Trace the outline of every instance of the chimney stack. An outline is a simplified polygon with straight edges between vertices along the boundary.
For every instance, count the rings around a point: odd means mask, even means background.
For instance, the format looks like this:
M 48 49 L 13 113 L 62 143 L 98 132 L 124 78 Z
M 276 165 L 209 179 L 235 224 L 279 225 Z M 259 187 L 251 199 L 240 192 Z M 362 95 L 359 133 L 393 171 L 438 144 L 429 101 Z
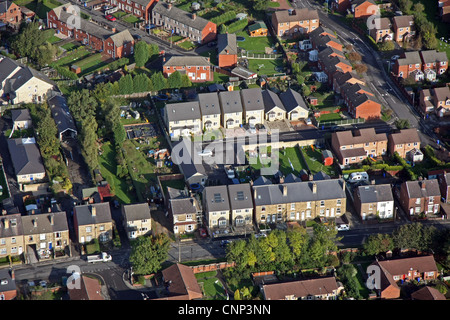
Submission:
M 9 228 L 9 219 L 4 219 L 4 228 L 7 229 Z
M 172 4 L 170 2 L 168 5 L 168 9 L 169 11 L 172 7 Z
M 54 225 L 54 216 L 53 215 L 49 215 L 50 224 L 53 225 Z
M 8 212 L 4 209 L 2 209 L 1 213 L 2 215 L 6 215 L 7 213 Z
M 281 187 L 283 187 L 283 196 L 287 196 L 287 185 L 285 184 Z
M 33 215 L 35 214 L 35 210 L 33 209 L 31 212 L 32 216 Z
M 93 217 L 94 216 L 95 218 L 96 214 L 96 207 L 91 207 L 91 212 Z
M 48 213 L 51 213 L 52 211 L 51 207 L 48 208 Z
M 421 184 L 421 189 L 424 190 L 426 189 L 426 186 L 425 181 L 422 181 Z
M 317 192 L 317 185 L 314 181 L 312 185 L 312 190 L 313 194 L 316 194 Z
M 35 219 L 32 220 L 33 227 L 36 227 L 37 225 L 37 223 Z
M 196 18 L 196 13 L 192 13 L 192 19 L 195 20 Z

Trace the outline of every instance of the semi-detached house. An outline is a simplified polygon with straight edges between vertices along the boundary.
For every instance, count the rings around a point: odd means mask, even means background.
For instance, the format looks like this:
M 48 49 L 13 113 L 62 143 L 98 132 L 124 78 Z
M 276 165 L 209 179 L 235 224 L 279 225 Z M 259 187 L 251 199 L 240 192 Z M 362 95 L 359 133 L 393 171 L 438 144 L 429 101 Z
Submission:
M 388 219 L 393 218 L 394 212 L 394 200 L 391 185 L 389 184 L 382 184 L 378 185 L 368 185 L 360 186 L 355 189 L 354 199 L 354 203 L 356 211 L 363 221 L 377 218 L 384 219 Z
M 204 82 L 213 81 L 214 77 L 209 58 L 204 57 L 200 56 L 171 56 L 168 60 L 163 63 L 163 75 L 168 78 L 173 72 L 177 71 L 183 74 L 187 75 L 192 82 Z
M 438 214 L 440 211 L 440 199 L 441 195 L 438 180 L 436 179 L 428 179 L 430 180 L 406 181 L 400 186 L 400 204 L 403 210 L 411 219 L 419 217 L 422 214 Z
M 176 138 L 192 134 L 198 134 L 202 132 L 202 118 L 199 103 L 198 101 L 189 101 L 191 102 L 174 103 L 170 104 L 166 104 L 164 111 L 164 118 L 166 127 L 171 137 L 172 138 Z
M 292 9 L 275 11 L 272 15 L 272 24 L 274 28 L 276 35 L 280 37 L 294 37 L 303 34 L 309 33 L 319 27 L 319 18 L 317 10 L 311 10 L 307 8 L 300 9 Z

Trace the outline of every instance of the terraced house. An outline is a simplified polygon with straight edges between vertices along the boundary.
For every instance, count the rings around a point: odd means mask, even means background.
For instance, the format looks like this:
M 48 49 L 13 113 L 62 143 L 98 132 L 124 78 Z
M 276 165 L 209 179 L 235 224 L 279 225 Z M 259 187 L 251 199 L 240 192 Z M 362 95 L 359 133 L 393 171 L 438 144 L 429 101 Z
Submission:
M 29 261 L 33 261 L 31 255 L 38 254 L 36 256 L 39 260 L 52 257 L 52 252 L 63 251 L 67 250 L 70 244 L 69 229 L 66 214 L 66 212 L 51 212 L 20 217 L 22 221 L 25 251 L 28 257 Z
M 294 37 L 303 34 L 309 33 L 319 27 L 319 18 L 317 10 L 311 10 L 307 8 L 300 9 L 292 9 L 275 11 L 272 15 L 272 24 L 274 28 L 276 35 L 282 37 Z
M 74 223 L 74 227 L 77 240 L 80 244 L 88 243 L 96 238 L 101 242 L 107 242 L 112 240 L 113 232 L 113 221 L 111 215 L 109 202 L 104 203 L 98 203 L 86 205 L 75 206 L 73 210 Z
M 22 255 L 25 247 L 24 244 L 23 231 L 21 215 L 19 214 L 10 214 L 6 215 L 6 212 L 3 212 L 2 216 L 0 216 L 0 259 L 9 256 L 14 257 Z
M 128 29 L 116 33 L 115 28 L 107 29 L 100 26 L 81 17 L 75 7 L 69 4 L 65 4 L 50 10 L 47 14 L 47 27 L 55 29 L 59 33 L 67 37 L 72 38 L 80 42 L 84 45 L 88 45 L 94 50 L 104 52 L 112 58 L 116 59 L 133 54 L 134 40 Z
M 414 150 L 420 150 L 420 146 L 421 144 L 417 129 L 413 128 L 409 129 L 405 129 L 400 131 L 401 132 L 393 133 L 388 135 L 388 149 L 390 154 L 393 155 L 396 151 L 399 155 L 399 156 L 405 159 L 408 158 L 410 152 Z
M 203 206 L 205 214 L 205 218 L 207 225 L 210 230 L 223 229 L 230 227 L 230 205 L 227 186 L 223 185 L 219 186 L 209 186 L 204 188 L 203 193 Z
M 280 98 L 285 108 L 286 112 L 286 116 L 288 120 L 294 121 L 308 118 L 309 113 L 309 109 L 300 93 L 297 92 L 290 88 L 289 88 L 284 92 L 280 93 Z
M 363 221 L 379 218 L 382 219 L 388 219 L 393 218 L 394 212 L 394 200 L 390 184 L 381 184 L 379 185 L 370 185 L 360 186 L 355 190 L 354 199 L 354 203 L 356 211 Z
M 228 194 L 230 202 L 230 207 L 231 215 L 230 219 L 232 225 L 237 228 L 248 227 L 252 225 L 253 221 L 253 202 L 251 189 L 249 183 L 245 183 L 241 184 L 236 184 L 228 185 Z
M 130 13 L 139 18 L 143 20 L 147 23 L 150 21 L 151 15 L 151 11 L 150 9 L 157 0 L 107 0 L 110 5 L 117 6 L 121 10 L 125 12 Z
M 216 24 L 196 15 L 196 13 L 189 13 L 176 7 L 169 3 L 162 1 L 158 1 L 151 10 L 152 12 L 152 23 L 158 26 L 162 26 L 165 30 L 169 30 L 175 34 L 188 38 L 193 41 L 198 43 L 203 44 L 216 39 L 217 33 L 217 26 Z
M 324 217 L 333 218 L 338 217 L 345 213 L 346 209 L 346 203 L 345 184 L 342 179 L 330 179 L 328 180 L 297 182 L 278 184 L 268 184 L 253 186 L 253 196 L 255 208 L 255 213 L 254 215 L 256 223 L 280 223 L 288 221 L 301 221 L 310 220 L 319 217 Z
M 265 113 L 265 120 L 269 122 L 279 120 L 284 120 L 286 117 L 286 110 L 279 96 L 274 92 L 268 89 L 265 89 L 262 94 L 264 103 Z
M 425 215 L 430 214 L 438 214 L 440 210 L 440 199 L 441 195 L 438 180 L 436 179 L 431 179 L 427 180 L 411 181 L 406 181 L 401 185 L 400 192 L 400 204 L 405 213 L 411 218 L 416 218 L 423 214 Z

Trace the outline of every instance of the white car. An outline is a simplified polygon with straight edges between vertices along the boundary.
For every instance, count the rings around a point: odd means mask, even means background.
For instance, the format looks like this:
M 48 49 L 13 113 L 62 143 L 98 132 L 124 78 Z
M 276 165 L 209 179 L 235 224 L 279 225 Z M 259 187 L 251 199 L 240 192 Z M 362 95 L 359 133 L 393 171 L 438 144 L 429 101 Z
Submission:
M 255 234 L 255 238 L 266 237 L 268 236 L 264 233 L 258 233 L 260 234 Z
M 199 151 L 198 154 L 200 156 L 210 156 L 212 155 L 212 151 L 207 149 L 206 149 L 202 151 Z
M 367 181 L 369 180 L 369 176 L 368 176 L 367 172 L 354 172 L 350 174 L 349 181 L 351 183 L 353 183 L 361 181 Z
M 336 228 L 339 231 L 348 231 L 350 229 L 348 224 L 339 224 L 341 225 L 337 225 Z

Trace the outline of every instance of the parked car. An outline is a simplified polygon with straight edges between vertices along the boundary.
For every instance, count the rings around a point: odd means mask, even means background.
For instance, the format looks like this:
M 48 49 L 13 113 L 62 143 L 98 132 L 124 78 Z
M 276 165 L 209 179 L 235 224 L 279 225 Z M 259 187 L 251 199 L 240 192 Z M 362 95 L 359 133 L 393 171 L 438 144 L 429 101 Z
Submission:
M 400 58 L 400 56 L 399 55 L 395 55 L 391 57 L 391 60 L 394 61 Z
M 311 125 L 312 123 L 311 119 L 309 118 L 308 117 L 305 121 L 305 122 L 307 125 Z
M 221 240 L 220 246 L 221 245 L 223 247 L 224 247 L 231 243 L 233 241 L 231 240 Z
M 266 237 L 268 236 L 266 234 L 261 232 L 262 233 L 255 234 L 255 238 Z
M 200 228 L 199 231 L 200 235 L 202 238 L 206 238 L 207 236 L 207 232 L 205 228 Z
M 367 181 L 369 180 L 369 176 L 368 176 L 367 172 L 354 172 L 352 173 L 351 173 L 349 178 L 349 182 L 354 183 L 362 181 Z
M 113 16 L 109 14 L 104 17 L 109 21 L 116 21 L 117 19 Z
M 132 36 L 134 37 L 133 38 L 136 40 L 141 40 L 142 38 L 140 35 L 136 34 Z

